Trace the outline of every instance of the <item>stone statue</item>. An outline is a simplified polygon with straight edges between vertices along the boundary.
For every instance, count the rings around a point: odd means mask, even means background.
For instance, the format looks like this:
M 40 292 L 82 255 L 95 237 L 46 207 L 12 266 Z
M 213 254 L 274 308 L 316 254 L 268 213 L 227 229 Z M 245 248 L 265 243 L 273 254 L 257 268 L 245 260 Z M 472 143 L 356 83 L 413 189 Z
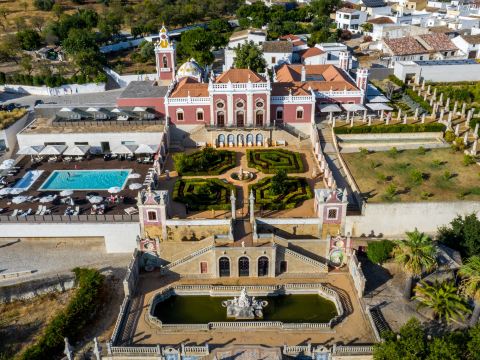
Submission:
M 259 301 L 254 298 L 256 297 L 250 297 L 247 293 L 246 288 L 242 288 L 239 298 L 236 297 L 232 300 L 223 301 L 222 306 L 227 308 L 227 317 L 231 318 L 240 319 L 248 319 L 263 318 L 263 313 L 262 309 L 268 305 L 268 301 Z

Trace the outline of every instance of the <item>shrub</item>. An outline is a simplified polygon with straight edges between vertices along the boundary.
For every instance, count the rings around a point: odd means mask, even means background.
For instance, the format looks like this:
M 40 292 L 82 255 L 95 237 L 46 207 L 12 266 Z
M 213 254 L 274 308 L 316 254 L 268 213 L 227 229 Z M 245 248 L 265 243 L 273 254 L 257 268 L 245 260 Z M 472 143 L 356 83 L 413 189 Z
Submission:
M 426 153 L 426 149 L 422 146 L 420 146 L 417 150 L 417 154 L 420 155 L 425 155 Z
M 393 75 L 389 75 L 388 78 L 389 80 L 398 86 L 403 87 L 401 88 L 405 87 L 405 83 L 399 79 L 394 75 L 392 74 Z
M 98 270 L 85 268 L 76 268 L 72 270 L 75 274 L 77 286 L 75 293 L 65 309 L 56 315 L 47 326 L 45 331 L 35 343 L 27 348 L 18 358 L 21 360 L 34 360 L 53 359 L 58 357 L 61 353 L 64 347 L 64 337 L 68 337 L 72 343 L 81 338 L 82 334 L 86 326 L 95 316 L 100 306 L 101 293 L 104 281 L 104 276 L 100 274 Z
M 463 139 L 459 137 L 456 137 L 451 146 L 454 151 L 464 151 L 466 147 L 464 141 L 463 143 Z
M 446 181 L 449 181 L 452 177 L 453 176 L 451 172 L 449 171 L 445 171 L 442 175 L 442 179 Z
M 476 160 L 474 156 L 468 154 L 464 154 L 463 160 L 463 164 L 466 166 L 472 165 L 475 164 Z
M 392 251 L 395 246 L 395 243 L 389 240 L 383 240 L 379 241 L 375 241 L 369 242 L 367 250 L 367 256 L 370 261 L 376 264 L 381 264 L 385 262 L 389 258 Z
M 454 132 L 450 130 L 447 130 L 445 133 L 444 137 L 445 141 L 451 143 L 455 140 L 456 136 Z
M 392 147 L 392 148 L 388 150 L 388 156 L 392 158 L 396 158 L 396 156 L 397 156 L 399 152 L 397 148 L 396 147 Z
M 271 174 L 275 173 L 279 170 L 284 170 L 288 173 L 299 173 L 304 172 L 304 166 L 300 153 L 282 149 L 269 149 L 267 150 L 247 150 L 246 154 L 247 158 L 248 166 L 256 169 L 264 173 Z
M 190 210 L 198 211 L 207 210 L 228 210 L 231 208 L 230 197 L 231 191 L 236 189 L 235 187 L 229 183 L 216 179 L 182 179 L 176 181 L 173 191 L 173 200 L 179 202 L 186 204 Z
M 50 11 L 55 3 L 55 1 L 53 0 L 34 0 L 34 6 L 39 10 L 46 11 Z
M 443 132 L 447 126 L 439 123 L 427 123 L 425 124 L 399 124 L 387 125 L 357 126 L 349 127 L 345 126 L 333 128 L 336 134 L 356 134 L 379 133 L 407 133 L 430 132 Z
M 383 198 L 387 201 L 393 201 L 396 199 L 397 191 L 397 186 L 394 184 L 390 184 L 386 189 Z
M 219 175 L 232 168 L 235 167 L 236 163 L 235 152 L 224 150 L 216 150 L 212 148 L 206 148 L 188 155 L 184 153 L 174 155 L 175 168 L 180 175 L 192 176 L 211 175 Z
M 359 148 L 359 153 L 364 157 L 368 155 L 369 154 L 369 150 L 365 148 L 361 148 L 363 147 Z
M 423 180 L 423 173 L 415 169 L 413 169 L 410 173 L 409 179 L 411 184 L 417 186 L 422 184 Z

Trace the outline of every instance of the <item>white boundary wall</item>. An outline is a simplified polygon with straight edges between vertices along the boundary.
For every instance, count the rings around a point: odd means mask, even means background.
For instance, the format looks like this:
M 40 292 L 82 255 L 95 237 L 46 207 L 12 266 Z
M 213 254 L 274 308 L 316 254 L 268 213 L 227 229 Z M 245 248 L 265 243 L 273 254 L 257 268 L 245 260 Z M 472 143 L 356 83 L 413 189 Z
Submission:
M 362 216 L 347 216 L 345 231 L 356 237 L 364 235 L 367 236 L 371 235 L 387 237 L 404 237 L 406 231 L 411 231 L 418 227 L 419 231 L 432 234 L 435 233 L 440 226 L 447 225 L 458 215 L 466 215 L 474 212 L 478 214 L 480 211 L 480 201 L 426 202 L 416 202 L 404 203 L 400 202 L 388 203 L 366 203 Z
M 138 222 L 108 223 L 26 223 L 1 223 L 1 237 L 10 238 L 68 238 L 91 237 L 103 237 L 105 240 L 106 253 L 131 253 L 137 246 L 136 239 L 140 234 L 140 228 Z
M 103 67 L 104 71 L 115 80 L 115 81 L 121 88 L 128 86 L 129 83 L 133 81 L 142 81 L 149 80 L 153 81 L 157 79 L 157 73 L 145 74 L 120 75 L 116 72 L 108 67 Z
M 33 95 L 52 96 L 61 96 L 75 94 L 80 94 L 101 92 L 105 91 L 105 83 L 89 83 L 85 84 L 70 84 L 64 85 L 57 87 L 52 88 L 45 86 L 38 86 L 16 85 L 12 84 L 0 85 L 0 91 L 27 94 Z

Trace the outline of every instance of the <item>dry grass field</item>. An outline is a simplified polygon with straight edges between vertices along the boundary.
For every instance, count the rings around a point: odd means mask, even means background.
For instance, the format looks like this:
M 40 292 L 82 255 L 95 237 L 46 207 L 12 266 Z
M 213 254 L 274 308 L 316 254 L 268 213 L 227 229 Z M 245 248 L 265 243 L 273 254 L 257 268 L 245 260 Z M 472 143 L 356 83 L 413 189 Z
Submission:
M 480 167 L 476 164 L 464 165 L 464 154 L 460 152 L 454 152 L 448 149 L 425 150 L 427 151 L 412 150 L 398 151 L 395 155 L 392 151 L 383 152 L 343 154 L 344 158 L 364 198 L 371 202 L 402 201 L 449 201 L 462 199 L 467 200 L 480 200 Z

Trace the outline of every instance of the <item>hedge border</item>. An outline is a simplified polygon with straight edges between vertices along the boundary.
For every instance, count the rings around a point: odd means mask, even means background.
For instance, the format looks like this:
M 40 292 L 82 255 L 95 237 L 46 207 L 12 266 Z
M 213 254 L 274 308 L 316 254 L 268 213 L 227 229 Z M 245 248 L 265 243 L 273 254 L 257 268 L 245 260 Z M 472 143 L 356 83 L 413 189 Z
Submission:
M 226 164 L 216 169 L 210 169 L 206 171 L 187 171 L 178 174 L 181 176 L 189 176 L 220 175 L 233 168 L 236 167 L 236 154 L 234 151 L 224 150 L 214 150 L 218 153 L 227 155 L 227 157 L 221 161 Z M 202 152 L 201 150 L 185 156 L 189 157 L 193 157 Z M 184 154 L 175 154 L 173 157 L 175 165 L 175 168 L 177 168 L 175 158 Z
M 212 210 L 231 210 L 231 204 L 229 200 L 231 190 L 237 191 L 234 185 L 225 182 L 218 179 L 179 179 L 174 183 L 173 196 L 173 200 L 185 204 L 189 204 L 189 210 L 197 211 Z M 185 196 L 180 194 L 179 192 L 182 181 L 186 185 L 189 183 L 204 183 L 206 182 L 213 183 L 225 189 L 227 192 L 225 195 L 225 203 L 215 204 L 193 204 L 185 199 Z
M 436 123 L 428 123 L 424 124 L 401 124 L 383 125 L 361 126 L 357 126 L 349 127 L 345 126 L 339 127 L 335 127 L 334 130 L 335 134 L 353 134 L 386 133 L 411 133 L 434 132 L 443 132 L 446 130 L 446 126 L 444 124 Z
M 278 170 L 282 169 L 289 173 L 303 173 L 305 168 L 302 158 L 301 153 L 288 150 L 284 149 L 247 149 L 246 153 L 247 159 L 247 165 L 252 168 L 254 168 L 263 173 L 268 174 L 275 174 Z M 294 158 L 299 165 L 299 167 L 289 166 L 282 166 L 264 167 L 256 162 L 253 157 L 255 153 L 279 153 L 289 157 Z

